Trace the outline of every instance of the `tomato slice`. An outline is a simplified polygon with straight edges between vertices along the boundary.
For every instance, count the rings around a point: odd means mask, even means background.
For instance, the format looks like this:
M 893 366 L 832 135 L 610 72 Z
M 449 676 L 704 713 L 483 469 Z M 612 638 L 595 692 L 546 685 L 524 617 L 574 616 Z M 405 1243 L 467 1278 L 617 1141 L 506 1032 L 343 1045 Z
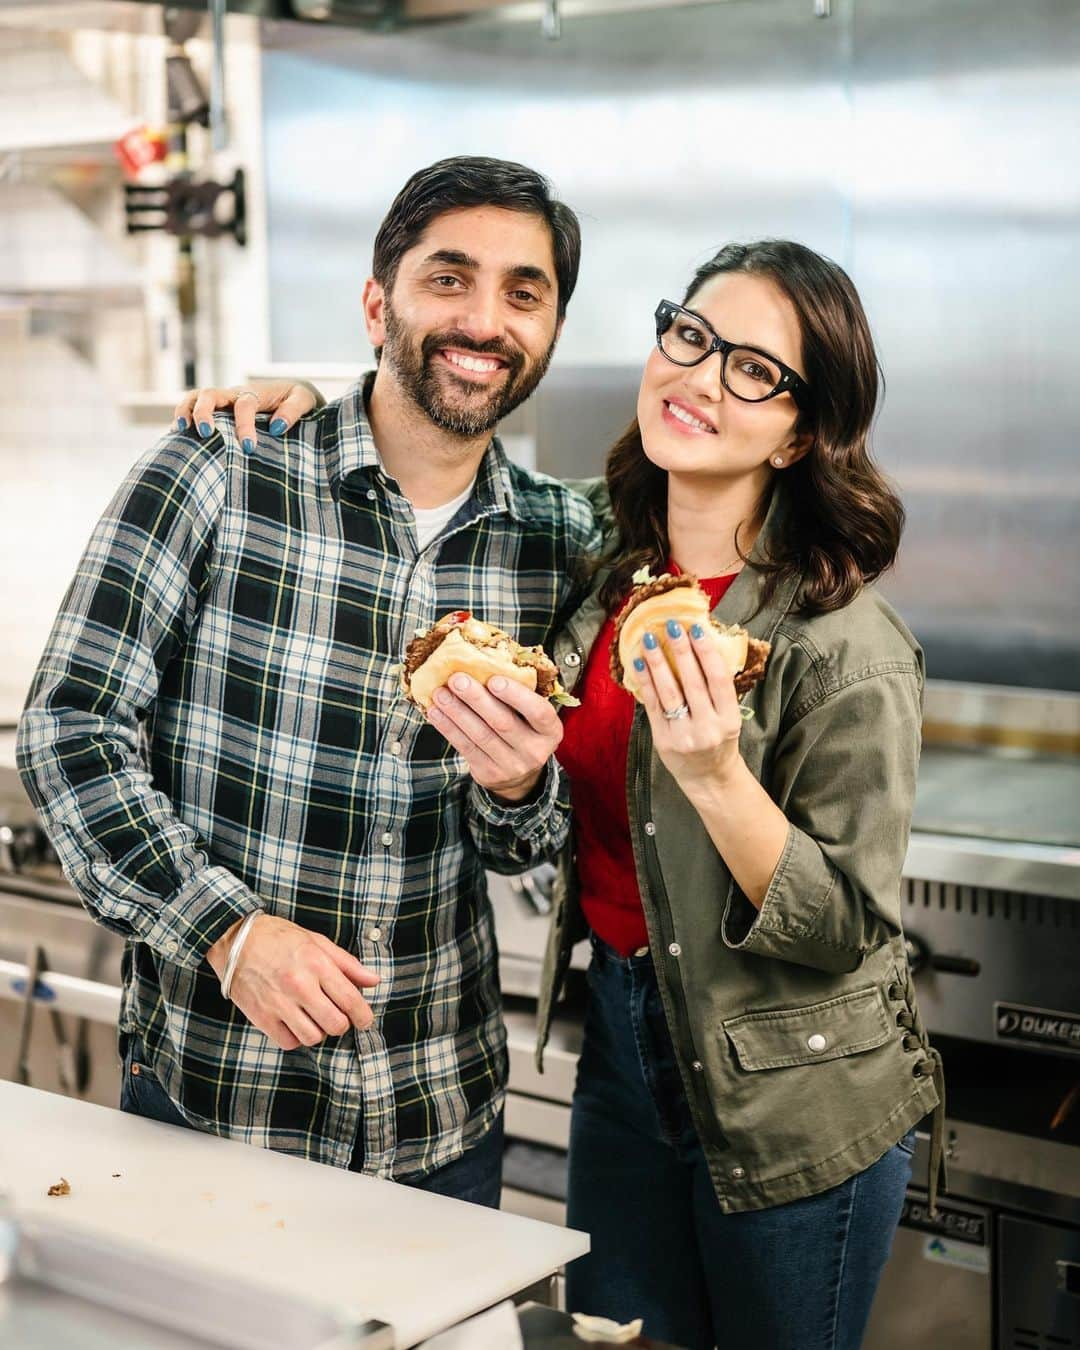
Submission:
M 449 618 L 457 624 L 463 624 L 472 617 L 471 612 L 462 610 L 450 612 Z

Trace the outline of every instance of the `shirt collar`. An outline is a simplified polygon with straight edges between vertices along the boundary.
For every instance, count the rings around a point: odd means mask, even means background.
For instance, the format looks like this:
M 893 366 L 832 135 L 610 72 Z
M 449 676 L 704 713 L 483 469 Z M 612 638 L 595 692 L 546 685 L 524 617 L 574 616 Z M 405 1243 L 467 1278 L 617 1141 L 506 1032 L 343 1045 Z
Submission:
M 379 459 L 366 410 L 367 401 L 374 378 L 374 372 L 370 372 L 349 388 L 338 402 L 337 434 L 325 448 L 328 475 L 335 495 L 342 481 L 352 473 L 364 471 L 374 473 L 379 467 Z
M 380 469 L 380 460 L 367 413 L 367 405 L 376 372 L 370 372 L 352 386 L 339 401 L 338 435 L 326 449 L 327 472 L 336 495 L 344 478 L 358 472 L 373 474 Z M 492 439 L 479 466 L 475 486 L 475 496 L 483 515 L 505 512 L 520 522 L 523 518 L 522 504 L 515 489 L 510 463 L 496 434 Z

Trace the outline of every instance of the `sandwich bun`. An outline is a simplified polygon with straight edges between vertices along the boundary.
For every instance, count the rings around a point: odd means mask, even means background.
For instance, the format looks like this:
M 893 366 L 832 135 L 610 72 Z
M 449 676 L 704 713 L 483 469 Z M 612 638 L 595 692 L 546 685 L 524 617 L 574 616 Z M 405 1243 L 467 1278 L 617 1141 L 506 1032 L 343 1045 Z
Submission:
M 577 706 L 578 702 L 565 691 L 559 681 L 557 668 L 540 645 L 525 647 L 499 628 L 474 618 L 468 611 L 454 611 L 441 618 L 430 630 L 418 632 L 406 649 L 401 675 L 401 687 L 405 696 L 425 711 L 430 707 L 436 690 L 447 684 L 453 674 L 464 673 L 484 686 L 494 676 L 501 676 L 549 699 L 559 706 Z
M 479 647 L 469 642 L 456 630 L 449 634 L 435 650 L 412 675 L 408 692 L 413 701 L 425 710 L 431 705 L 436 689 L 447 684 L 452 674 L 465 673 L 484 686 L 492 676 L 499 675 L 516 682 L 533 691 L 537 688 L 537 673 L 535 668 L 516 665 L 508 653 L 494 649 Z
M 641 702 L 641 684 L 633 665 L 634 658 L 640 654 L 644 635 L 648 630 L 654 634 L 673 674 L 679 675 L 665 626 L 674 618 L 686 632 L 692 625 L 711 626 L 717 647 L 735 683 L 737 694 L 743 694 L 762 678 L 770 647 L 769 643 L 752 638 L 742 626 L 720 624 L 710 618 L 711 601 L 692 573 L 674 575 L 666 573 L 657 578 L 647 576 L 631 593 L 617 619 L 611 657 L 611 673 L 616 682 Z

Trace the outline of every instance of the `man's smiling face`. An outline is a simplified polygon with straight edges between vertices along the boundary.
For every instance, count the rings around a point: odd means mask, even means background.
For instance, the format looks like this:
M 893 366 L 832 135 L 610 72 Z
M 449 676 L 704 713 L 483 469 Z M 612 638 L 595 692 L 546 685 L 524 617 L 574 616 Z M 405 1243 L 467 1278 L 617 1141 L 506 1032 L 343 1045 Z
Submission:
M 373 282 L 375 301 L 368 309 L 368 332 L 401 387 L 439 428 L 468 439 L 484 435 L 531 394 L 546 371 L 561 327 L 551 229 L 540 215 L 491 206 L 450 210 L 431 221 L 418 243 L 403 255 L 389 295 Z

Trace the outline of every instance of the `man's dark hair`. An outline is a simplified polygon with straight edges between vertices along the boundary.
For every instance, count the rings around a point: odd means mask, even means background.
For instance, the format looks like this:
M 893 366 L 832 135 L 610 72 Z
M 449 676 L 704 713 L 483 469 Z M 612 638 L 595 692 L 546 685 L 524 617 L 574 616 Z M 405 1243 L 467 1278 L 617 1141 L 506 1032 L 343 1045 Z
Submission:
M 489 206 L 535 214 L 545 220 L 551 231 L 558 290 L 557 301 L 559 318 L 563 318 L 576 284 L 580 259 L 580 226 L 574 211 L 551 195 L 550 184 L 542 175 L 518 163 L 483 157 L 461 156 L 444 159 L 415 173 L 398 193 L 380 227 L 374 244 L 373 275 L 388 293 L 392 289 L 402 255 L 415 245 L 433 219 L 453 209 Z

